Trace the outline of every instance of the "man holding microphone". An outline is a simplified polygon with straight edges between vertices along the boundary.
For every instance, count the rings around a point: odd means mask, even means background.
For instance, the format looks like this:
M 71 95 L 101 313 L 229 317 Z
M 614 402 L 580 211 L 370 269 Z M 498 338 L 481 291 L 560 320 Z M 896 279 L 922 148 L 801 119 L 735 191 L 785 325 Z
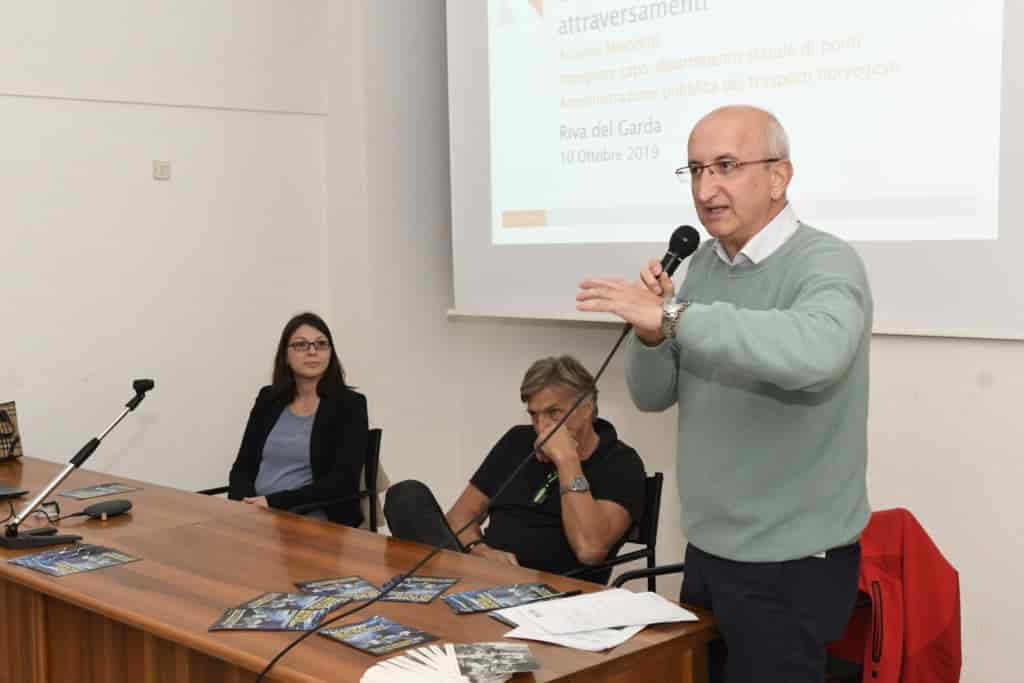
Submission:
M 825 644 L 841 636 L 856 597 L 860 555 L 858 540 L 870 514 L 866 491 L 866 471 L 869 350 L 873 305 L 864 267 L 856 252 L 842 240 L 799 222 L 785 195 L 793 173 L 786 133 L 774 116 L 754 107 L 723 107 L 702 118 L 690 133 L 687 164 L 675 173 L 690 186 L 698 216 L 712 238 L 695 253 L 678 295 L 657 260 L 650 263 L 637 284 L 610 278 L 585 280 L 577 297 L 579 310 L 609 312 L 634 325 L 627 352 L 627 380 L 634 403 L 643 411 L 661 411 L 678 402 L 678 477 L 687 545 L 681 600 L 713 610 L 725 645 L 712 651 L 712 681 L 744 682 L 821 683 L 825 670 Z

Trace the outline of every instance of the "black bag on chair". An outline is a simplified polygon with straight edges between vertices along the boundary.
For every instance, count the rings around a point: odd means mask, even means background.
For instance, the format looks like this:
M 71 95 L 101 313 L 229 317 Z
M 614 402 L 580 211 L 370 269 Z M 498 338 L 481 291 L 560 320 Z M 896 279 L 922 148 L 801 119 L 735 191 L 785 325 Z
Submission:
M 428 545 L 464 552 L 463 547 L 448 524 L 444 515 L 435 497 L 426 485 L 416 480 L 406 480 L 393 485 L 387 490 L 383 511 L 392 537 L 419 542 Z

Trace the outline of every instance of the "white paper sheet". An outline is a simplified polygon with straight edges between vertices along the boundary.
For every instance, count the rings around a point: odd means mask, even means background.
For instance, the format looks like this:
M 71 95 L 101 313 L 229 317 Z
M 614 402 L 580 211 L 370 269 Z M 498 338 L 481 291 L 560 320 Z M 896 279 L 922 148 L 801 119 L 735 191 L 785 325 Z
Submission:
M 505 638 L 512 638 L 525 639 L 551 643 L 565 647 L 594 652 L 601 652 L 615 647 L 625 642 L 642 630 L 645 626 L 634 626 L 612 629 L 604 629 L 568 634 L 554 634 L 532 627 L 521 626 L 505 634 Z
M 563 599 L 533 603 L 500 611 L 501 614 L 520 626 L 536 627 L 549 634 L 562 635 L 626 626 L 645 626 L 650 624 L 692 621 L 698 621 L 698 616 L 655 593 L 648 592 L 636 593 L 623 589 L 611 589 Z

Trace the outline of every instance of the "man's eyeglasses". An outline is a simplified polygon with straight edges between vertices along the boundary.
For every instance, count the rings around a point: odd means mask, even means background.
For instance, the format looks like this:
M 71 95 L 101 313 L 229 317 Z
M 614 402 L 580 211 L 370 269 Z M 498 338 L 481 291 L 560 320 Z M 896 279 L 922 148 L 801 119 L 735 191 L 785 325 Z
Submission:
M 767 158 L 759 160 L 741 161 L 731 159 L 723 159 L 703 164 L 692 164 L 676 169 L 675 174 L 678 180 L 684 184 L 701 179 L 705 171 L 709 168 L 713 175 L 727 177 L 742 166 L 764 163 L 771 163 L 782 161 L 782 158 Z
M 326 340 L 319 340 L 311 342 L 306 340 L 298 340 L 288 344 L 289 348 L 298 352 L 307 352 L 312 347 L 317 351 L 325 351 L 331 348 L 330 342 Z

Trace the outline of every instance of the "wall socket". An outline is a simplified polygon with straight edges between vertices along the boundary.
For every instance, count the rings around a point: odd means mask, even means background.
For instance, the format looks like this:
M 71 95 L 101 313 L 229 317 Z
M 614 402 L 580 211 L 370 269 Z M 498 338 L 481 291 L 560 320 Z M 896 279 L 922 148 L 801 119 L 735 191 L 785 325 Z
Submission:
M 153 160 L 152 164 L 153 180 L 170 180 L 171 174 L 171 165 L 170 161 Z

